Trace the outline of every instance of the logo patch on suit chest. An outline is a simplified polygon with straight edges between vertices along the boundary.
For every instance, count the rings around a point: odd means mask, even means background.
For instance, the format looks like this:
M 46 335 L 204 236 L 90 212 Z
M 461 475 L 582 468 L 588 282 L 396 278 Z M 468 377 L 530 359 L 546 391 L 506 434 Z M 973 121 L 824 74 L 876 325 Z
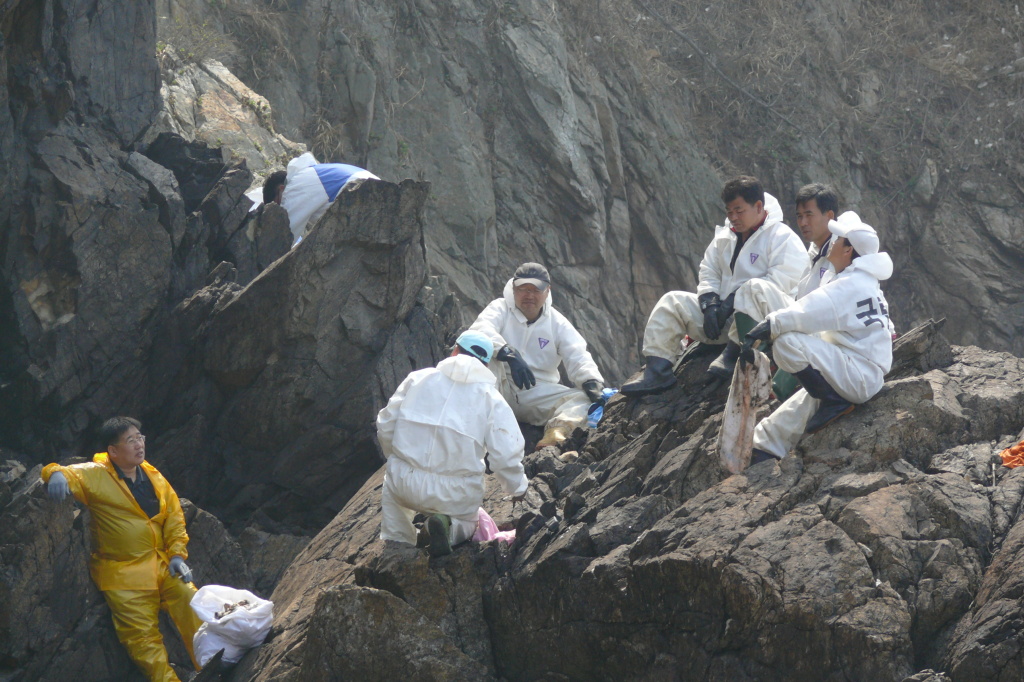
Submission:
M 750 253 L 750 263 L 753 264 L 755 263 L 759 256 L 760 255 L 756 253 L 752 253 L 751 255 Z
M 548 339 L 542 338 L 538 338 L 539 347 L 542 349 L 546 347 L 549 343 L 550 342 Z
M 819 279 L 823 277 L 826 272 L 827 268 L 825 267 L 821 267 L 819 271 Z

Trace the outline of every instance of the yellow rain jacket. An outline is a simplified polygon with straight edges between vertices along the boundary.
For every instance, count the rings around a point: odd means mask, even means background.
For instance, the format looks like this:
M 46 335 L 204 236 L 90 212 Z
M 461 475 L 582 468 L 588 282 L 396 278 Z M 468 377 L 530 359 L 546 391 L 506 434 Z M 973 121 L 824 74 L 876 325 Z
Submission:
M 161 579 L 167 573 L 169 558 L 175 554 L 187 559 L 187 537 L 185 522 L 178 496 L 160 472 L 146 461 L 140 465 L 151 482 L 160 504 L 160 511 L 152 519 L 143 511 L 105 453 L 94 454 L 93 462 L 63 466 L 51 463 L 43 469 L 41 477 L 45 483 L 56 470 L 63 473 L 76 500 L 88 506 L 92 519 L 90 526 L 93 551 L 90 564 L 91 576 L 99 590 L 159 590 Z

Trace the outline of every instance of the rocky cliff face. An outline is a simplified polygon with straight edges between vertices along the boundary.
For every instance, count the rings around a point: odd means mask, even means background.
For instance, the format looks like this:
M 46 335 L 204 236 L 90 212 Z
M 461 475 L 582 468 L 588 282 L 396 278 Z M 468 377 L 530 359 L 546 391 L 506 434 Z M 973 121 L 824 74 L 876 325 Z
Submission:
M 1019 283 L 987 273 L 1019 270 L 1020 169 L 1006 157 L 1019 141 L 1012 134 L 964 148 L 976 125 L 1018 121 L 1019 60 L 993 60 L 1019 49 L 1019 19 L 1003 17 L 1008 44 L 964 53 L 971 36 L 949 6 L 895 23 L 870 2 L 832 2 L 808 14 L 808 33 L 823 46 L 790 61 L 817 78 L 815 124 L 774 99 L 769 103 L 801 130 L 710 85 L 719 76 L 680 53 L 678 34 L 625 6 L 574 2 L 307 4 L 14 0 L 0 7 L 0 443 L 0 528 L 0 675 L 18 679 L 125 679 L 131 669 L 86 578 L 82 513 L 44 503 L 36 479 L 40 462 L 90 453 L 90 429 L 114 412 L 140 415 L 151 435 L 149 456 L 191 500 L 189 526 L 200 577 L 274 593 L 279 613 L 270 643 L 243 662 L 234 679 L 328 679 L 339 670 L 354 677 L 839 679 L 939 679 L 937 667 L 962 680 L 1019 678 L 1020 475 L 989 466 L 992 453 L 1022 435 L 1021 361 L 1007 354 L 948 344 L 925 330 L 908 338 L 882 395 L 839 425 L 809 440 L 785 463 L 726 478 L 712 451 L 724 394 L 699 383 L 706 357 L 684 365 L 680 390 L 637 403 L 614 402 L 600 431 L 577 439 L 578 460 L 545 451 L 528 458 L 533 487 L 525 517 L 491 488 L 486 505 L 503 524 L 520 519 L 517 545 L 465 548 L 441 562 L 377 541 L 380 475 L 372 415 L 408 371 L 437 362 L 447 336 L 497 293 L 516 262 L 538 258 L 553 267 L 555 303 L 584 331 L 609 379 L 624 379 L 638 364 L 638 340 L 649 308 L 664 289 L 694 286 L 698 259 L 721 212 L 716 197 L 724 174 L 754 170 L 785 200 L 801 182 L 828 176 L 880 231 L 902 268 L 889 293 L 900 326 L 947 308 L 951 338 L 1020 351 Z M 322 158 L 360 162 L 389 180 L 346 191 L 310 238 L 290 252 L 284 215 L 273 207 L 251 217 L 243 192 L 300 147 L 275 131 L 311 145 Z M 940 131 L 889 114 L 917 86 L 838 39 L 840 23 L 854 31 L 880 25 L 877 55 L 897 27 L 926 42 L 908 63 L 952 76 L 919 110 L 947 122 Z M 696 35 L 783 38 L 793 24 L 716 6 L 695 17 L 669 13 L 667 25 Z M 752 50 L 744 37 L 716 68 L 775 94 L 800 84 L 777 76 L 787 50 Z M 222 51 L 248 86 L 196 51 Z M 991 29 L 1000 7 L 984 1 L 973 25 Z M 157 44 L 157 12 L 168 18 L 169 46 Z
M 218 11 L 193 0 L 165 0 L 158 5 L 169 41 L 198 24 L 240 47 L 260 45 L 259 54 L 233 60 L 240 77 L 270 100 L 279 129 L 325 158 L 364 164 L 386 179 L 417 177 L 434 185 L 425 213 L 430 268 L 448 274 L 469 315 L 498 294 L 514 266 L 526 258 L 546 262 L 553 270 L 555 303 L 583 330 L 609 377 L 617 381 L 636 369 L 643 322 L 663 291 L 695 286 L 697 263 L 722 212 L 717 197 L 723 177 L 740 172 L 759 174 L 793 219 L 792 196 L 807 181 L 832 181 L 848 206 L 877 227 L 897 266 L 888 294 L 898 326 L 906 330 L 930 317 L 947 316 L 952 341 L 1024 354 L 1020 283 L 1011 275 L 1024 265 L 1017 208 L 1024 200 L 1020 130 L 1024 121 L 1024 17 L 1005 3 L 982 1 L 967 9 L 835 0 L 807 7 L 771 2 L 753 9 L 741 3 L 686 7 L 657 0 L 634 3 L 517 0 L 500 4 L 425 0 L 367 5 L 343 0 L 299 4 L 257 0 L 224 3 Z

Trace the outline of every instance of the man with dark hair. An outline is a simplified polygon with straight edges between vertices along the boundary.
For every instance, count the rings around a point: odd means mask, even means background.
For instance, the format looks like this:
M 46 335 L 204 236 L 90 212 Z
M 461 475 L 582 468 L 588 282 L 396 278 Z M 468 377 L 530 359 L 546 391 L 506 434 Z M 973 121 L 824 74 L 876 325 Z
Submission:
M 106 451 L 95 454 L 92 462 L 64 466 L 54 463 L 46 466 L 41 472 L 50 498 L 60 502 L 70 493 L 90 510 L 90 529 L 93 551 L 90 566 L 92 579 L 103 594 L 111 610 L 117 636 L 131 657 L 150 679 L 168 682 L 179 680 L 169 663 L 158 625 L 160 609 L 168 612 L 178 629 L 194 665 L 193 638 L 202 623 L 189 605 L 195 591 L 190 570 L 186 564 L 188 536 L 178 496 L 157 469 L 145 461 L 145 436 L 140 433 L 140 421 L 127 417 L 115 417 L 105 422 L 99 430 L 100 442 Z
M 459 336 L 450 356 L 434 367 L 411 372 L 377 416 L 378 439 L 387 462 L 382 492 L 381 539 L 417 544 L 417 534 L 412 522 L 417 511 L 429 514 L 426 525 L 431 556 L 450 554 L 451 547 L 474 536 L 484 492 L 485 455 L 506 491 L 521 499 L 529 486 L 522 462 L 524 441 L 512 410 L 495 388 L 495 375 L 488 369 L 494 346 L 486 335 L 470 329 Z
M 831 233 L 836 236 L 827 256 L 836 273 L 833 278 L 786 308 L 772 312 L 747 335 L 746 346 L 757 340 L 771 340 L 774 359 L 779 368 L 795 376 L 804 390 L 795 393 L 754 429 L 752 463 L 784 458 L 805 432 L 814 433 L 869 399 L 880 390 L 892 360 L 892 341 L 887 308 L 878 283 L 892 276 L 893 264 L 888 254 L 879 251 L 878 233 L 852 212 L 847 212 L 829 223 Z
M 808 255 L 811 260 L 811 267 L 799 284 L 796 298 L 801 298 L 818 287 L 829 271 L 827 256 L 831 235 L 828 224 L 839 215 L 839 201 L 835 190 L 829 186 L 819 183 L 813 183 L 801 187 L 795 198 L 797 221 L 797 226 L 808 245 Z
M 281 205 L 283 196 L 287 183 L 287 172 L 282 170 L 273 173 L 268 177 L 263 187 L 263 200 L 264 204 L 276 203 Z
M 765 192 L 757 178 L 741 176 L 726 183 L 721 195 L 727 214 L 727 224 L 719 227 L 700 264 L 697 293 L 671 291 L 665 294 L 651 312 L 645 331 L 643 353 L 647 360 L 642 378 L 626 383 L 621 390 L 624 395 L 640 396 L 662 392 L 674 387 L 673 359 L 678 353 L 684 335 L 701 342 L 715 342 L 726 332 L 726 347 L 708 370 L 713 377 L 728 380 L 732 375 L 739 352 L 739 342 L 748 331 L 771 310 L 784 307 L 792 301 L 798 283 L 807 271 L 809 261 L 803 246 L 796 234 L 782 222 L 782 211 L 777 200 Z
M 567 318 L 552 306 L 550 276 L 546 267 L 538 263 L 528 262 L 520 265 L 505 285 L 503 297 L 493 300 L 480 314 L 470 327 L 489 337 L 497 351 L 496 358 L 501 364 L 491 366 L 498 379 L 498 389 L 521 421 L 543 427 L 545 431 L 535 448 L 560 445 L 574 429 L 585 424 L 590 406 L 602 398 L 604 380 L 587 347 L 586 341 Z M 560 384 L 559 365 L 563 363 L 572 387 Z

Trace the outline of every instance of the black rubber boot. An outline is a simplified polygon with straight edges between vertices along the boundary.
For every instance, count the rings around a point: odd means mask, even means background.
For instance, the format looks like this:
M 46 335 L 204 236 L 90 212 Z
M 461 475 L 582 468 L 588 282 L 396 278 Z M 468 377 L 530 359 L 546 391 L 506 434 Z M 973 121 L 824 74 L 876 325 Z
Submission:
M 620 391 L 623 395 L 636 397 L 661 393 L 676 386 L 676 379 L 673 369 L 673 363 L 666 359 L 655 356 L 647 356 L 647 362 L 642 378 L 622 385 Z
M 757 448 L 753 448 L 751 458 L 748 466 L 753 466 L 765 461 L 779 461 L 780 459 L 770 452 Z
M 818 411 L 809 419 L 805 432 L 810 434 L 819 431 L 836 419 L 853 411 L 855 405 L 838 394 L 818 370 L 810 366 L 794 374 L 809 395 L 821 401 Z
M 736 343 L 729 341 L 720 355 L 712 362 L 707 371 L 710 374 L 715 378 L 730 381 L 732 378 L 737 360 L 740 352 L 740 346 Z

